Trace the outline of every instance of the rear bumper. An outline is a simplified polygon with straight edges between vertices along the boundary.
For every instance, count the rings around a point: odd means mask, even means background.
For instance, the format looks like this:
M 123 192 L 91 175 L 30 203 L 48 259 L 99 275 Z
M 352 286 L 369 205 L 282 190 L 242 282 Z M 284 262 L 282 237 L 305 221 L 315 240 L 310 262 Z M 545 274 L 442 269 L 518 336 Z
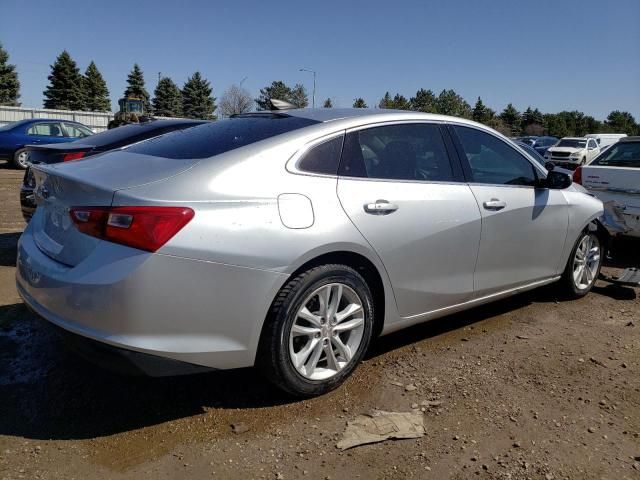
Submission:
M 86 360 L 105 369 L 116 373 L 128 375 L 144 375 L 156 377 L 185 375 L 210 371 L 214 369 L 162 357 L 116 347 L 87 338 L 70 332 L 59 327 L 54 324 L 46 322 L 62 338 L 66 346 L 72 351 Z
M 41 252 L 34 241 L 32 221 L 19 241 L 16 280 L 18 292 L 29 307 L 46 320 L 71 333 L 115 348 L 217 369 L 239 368 L 253 365 L 263 321 L 273 298 L 287 276 L 280 273 L 143 252 L 107 242 L 101 242 L 85 260 L 75 267 L 69 267 L 53 260 Z

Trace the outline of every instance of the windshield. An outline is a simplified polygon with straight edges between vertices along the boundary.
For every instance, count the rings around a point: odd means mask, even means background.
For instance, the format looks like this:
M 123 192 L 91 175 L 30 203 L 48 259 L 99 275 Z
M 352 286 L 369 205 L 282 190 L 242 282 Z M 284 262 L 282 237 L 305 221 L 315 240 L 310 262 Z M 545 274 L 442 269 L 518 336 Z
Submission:
M 555 146 L 560 147 L 582 148 L 586 147 L 587 140 L 577 139 L 563 139 Z
M 605 151 L 594 160 L 591 165 L 625 167 L 640 168 L 640 142 L 619 142 Z

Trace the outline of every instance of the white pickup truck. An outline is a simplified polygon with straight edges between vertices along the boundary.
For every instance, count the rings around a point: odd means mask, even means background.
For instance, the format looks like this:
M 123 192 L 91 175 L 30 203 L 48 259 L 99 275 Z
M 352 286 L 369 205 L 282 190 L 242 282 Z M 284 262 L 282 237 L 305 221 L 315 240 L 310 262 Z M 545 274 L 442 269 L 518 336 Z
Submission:
M 579 183 L 603 202 L 605 207 L 604 223 L 606 228 L 614 235 L 622 235 L 640 237 L 640 136 L 622 138 L 587 165 L 578 167 L 574 173 L 574 182 Z
M 577 137 L 564 137 L 557 144 L 549 148 L 545 154 L 545 159 L 556 165 L 566 168 L 572 169 L 580 165 L 584 165 L 588 163 L 600 153 L 600 148 L 595 139 L 591 138 Z

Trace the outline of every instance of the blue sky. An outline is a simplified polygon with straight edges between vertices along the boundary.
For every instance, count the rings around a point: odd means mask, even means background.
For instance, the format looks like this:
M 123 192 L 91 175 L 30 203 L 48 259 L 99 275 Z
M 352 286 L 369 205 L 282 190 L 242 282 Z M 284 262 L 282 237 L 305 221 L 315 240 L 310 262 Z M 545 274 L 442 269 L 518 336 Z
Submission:
M 436 91 L 451 87 L 473 104 L 478 96 L 498 112 L 510 101 L 521 111 L 530 105 L 547 112 L 577 109 L 602 120 L 613 109 L 628 110 L 640 121 L 640 0 L 588 0 L 522 1 L 516 0 L 370 1 L 176 1 L 0 0 L 0 40 L 19 69 L 23 105 L 40 107 L 50 65 L 63 49 L 67 49 L 83 71 L 93 58 L 108 83 L 113 105 L 125 88 L 126 76 L 136 61 L 144 70 L 148 90 L 152 93 L 160 71 L 181 85 L 197 69 L 210 81 L 218 98 L 228 86 L 247 77 L 243 85 L 256 97 L 260 88 L 278 79 L 290 84 L 304 83 L 311 95 L 312 75 L 298 70 L 303 67 L 318 71 L 316 103 L 330 96 L 336 106 L 348 107 L 360 95 L 373 107 L 387 90 L 410 96 L 422 87 Z

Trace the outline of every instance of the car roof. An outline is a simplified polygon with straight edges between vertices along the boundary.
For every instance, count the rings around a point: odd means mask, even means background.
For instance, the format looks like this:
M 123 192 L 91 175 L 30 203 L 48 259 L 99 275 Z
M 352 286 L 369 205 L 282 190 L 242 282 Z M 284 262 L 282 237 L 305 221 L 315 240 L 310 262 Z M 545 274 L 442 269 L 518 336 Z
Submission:
M 405 120 L 417 120 L 448 121 L 465 124 L 480 126 L 487 129 L 488 127 L 473 121 L 459 117 L 413 111 L 389 109 L 357 108 L 333 108 L 311 109 L 300 109 L 274 110 L 253 112 L 246 114 L 238 115 L 241 116 L 247 115 L 256 116 L 282 115 L 293 116 L 314 120 L 321 123 L 336 122 L 345 121 L 348 125 L 349 120 L 354 121 L 358 120 L 362 123 L 369 121 L 373 122 Z
M 588 140 L 588 138 L 584 137 L 564 137 L 560 140 Z

